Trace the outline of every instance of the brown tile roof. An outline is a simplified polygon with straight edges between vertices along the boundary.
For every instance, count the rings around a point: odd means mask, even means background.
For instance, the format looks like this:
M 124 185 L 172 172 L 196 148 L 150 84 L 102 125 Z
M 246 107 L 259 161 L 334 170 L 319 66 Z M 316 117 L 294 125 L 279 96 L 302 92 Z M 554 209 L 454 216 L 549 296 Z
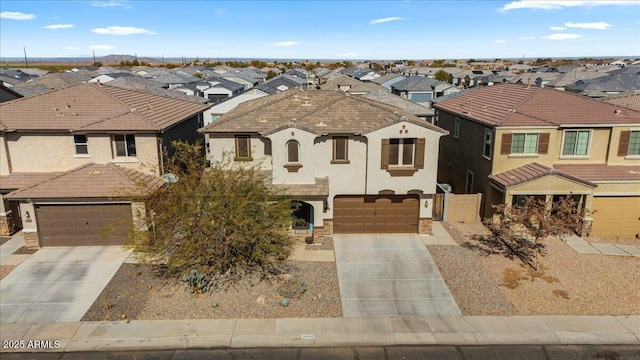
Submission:
M 554 168 L 571 175 L 593 182 L 622 181 L 640 181 L 640 165 L 630 166 L 599 164 L 556 164 Z
M 616 105 L 604 103 L 600 101 L 558 90 L 515 84 L 500 84 L 479 88 L 439 102 L 432 107 L 445 111 L 482 123 L 493 126 L 559 126 L 565 124 L 598 125 L 625 124 L 640 124 L 640 112 Z
M 15 172 L 8 175 L 0 176 L 0 190 L 14 190 L 32 186 L 39 183 L 61 174 L 56 172 Z
M 352 96 L 340 91 L 304 91 L 293 89 L 282 93 L 278 93 L 241 104 L 236 108 L 200 130 L 204 133 L 229 133 L 246 132 L 268 134 L 290 126 L 306 130 L 318 135 L 330 133 L 359 134 L 366 133 L 404 120 L 439 132 L 446 133 L 446 131 L 421 119 L 402 109 L 358 96 Z
M 42 94 L 0 104 L 0 130 L 18 130 L 81 131 L 85 132 L 98 131 L 141 131 L 160 132 L 209 108 L 209 106 L 138 91 L 93 83 L 82 83 Z
M 329 181 L 328 176 L 324 178 L 315 178 L 315 184 L 304 184 L 282 185 L 273 185 L 278 188 L 282 189 L 286 195 L 296 197 L 302 197 L 306 196 L 313 197 L 329 197 Z
M 604 102 L 624 107 L 631 109 L 640 111 L 640 92 L 636 92 L 634 93 L 628 93 L 616 95 L 609 96 L 601 100 Z
M 550 175 L 555 175 L 574 181 L 578 182 L 591 187 L 595 187 L 598 186 L 584 179 L 553 168 L 548 167 L 535 162 L 494 175 L 489 175 L 489 179 L 504 189 L 505 189 L 515 186 Z
M 164 183 L 161 178 L 141 173 L 132 169 L 128 169 L 112 164 L 97 164 L 89 163 L 53 177 L 37 184 L 14 191 L 5 196 L 8 199 L 77 199 L 81 198 L 86 199 L 91 198 L 110 199 L 146 196 L 159 188 Z

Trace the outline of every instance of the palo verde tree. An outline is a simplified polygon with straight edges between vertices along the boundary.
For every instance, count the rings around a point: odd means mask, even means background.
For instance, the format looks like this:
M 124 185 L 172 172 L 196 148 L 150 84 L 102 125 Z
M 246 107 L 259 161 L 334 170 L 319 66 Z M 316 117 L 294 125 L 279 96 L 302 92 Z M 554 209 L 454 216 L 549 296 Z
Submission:
M 491 232 L 491 237 L 505 245 L 527 264 L 537 271 L 540 272 L 540 256 L 544 254 L 544 245 L 543 240 L 551 236 L 565 236 L 580 233 L 582 225 L 583 217 L 572 197 L 568 195 L 560 198 L 550 204 L 542 200 L 537 200 L 532 197 L 527 197 L 522 204 L 507 205 L 503 204 L 493 206 L 495 213 L 492 218 L 486 218 L 483 222 Z
M 450 74 L 446 71 L 442 70 L 438 70 L 435 74 L 434 77 L 435 79 L 440 81 L 447 82 L 449 81 Z
M 206 167 L 201 144 L 174 142 L 175 153 L 168 158 L 165 170 L 175 176 L 147 201 L 148 232 L 143 236 L 137 236 L 133 246 L 166 261 L 167 273 L 179 277 L 194 270 L 207 276 L 210 281 L 223 285 L 248 274 L 258 274 L 263 278 L 279 274 L 282 263 L 290 254 L 292 241 L 288 230 L 293 220 L 291 202 L 279 194 L 275 188 L 268 184 L 255 166 L 237 166 L 231 160 L 213 163 L 210 167 Z

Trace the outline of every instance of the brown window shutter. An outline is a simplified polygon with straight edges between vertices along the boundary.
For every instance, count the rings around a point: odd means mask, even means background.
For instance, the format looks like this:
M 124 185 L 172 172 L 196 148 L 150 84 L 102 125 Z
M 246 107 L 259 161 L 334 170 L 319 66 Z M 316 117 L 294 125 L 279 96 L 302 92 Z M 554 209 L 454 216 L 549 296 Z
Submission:
M 538 139 L 538 154 L 548 154 L 549 142 L 550 134 L 548 133 L 540 133 Z
M 419 138 L 416 143 L 415 166 L 416 169 L 424 169 L 424 161 L 425 143 L 425 139 L 423 138 Z
M 512 134 L 510 134 L 504 133 L 506 134 L 502 134 L 501 149 L 500 154 L 503 155 L 507 155 L 511 153 L 512 138 Z
M 631 132 L 632 131 L 622 131 L 620 135 L 620 137 L 617 156 L 622 157 L 627 155 L 628 154 L 628 150 Z
M 381 152 L 381 169 L 388 169 L 389 165 L 389 150 L 390 140 L 388 139 L 382 139 Z

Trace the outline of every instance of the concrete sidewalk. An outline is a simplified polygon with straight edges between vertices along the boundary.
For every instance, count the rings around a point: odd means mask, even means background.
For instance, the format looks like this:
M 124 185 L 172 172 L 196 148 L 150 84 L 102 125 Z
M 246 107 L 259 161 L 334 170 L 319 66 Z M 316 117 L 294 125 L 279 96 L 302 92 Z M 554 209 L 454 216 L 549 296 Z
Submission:
M 5 323 L 0 325 L 0 332 L 3 344 L 6 340 L 18 344 L 16 349 L 2 348 L 1 352 L 32 352 L 53 351 L 57 352 L 213 348 L 365 346 L 418 345 L 513 345 L 517 344 L 528 345 L 599 344 L 640 346 L 640 316 L 527 316 L 523 317 L 461 316 L 429 316 L 423 317 L 345 318 L 272 319 L 173 320 L 101 322 L 32 323 Z

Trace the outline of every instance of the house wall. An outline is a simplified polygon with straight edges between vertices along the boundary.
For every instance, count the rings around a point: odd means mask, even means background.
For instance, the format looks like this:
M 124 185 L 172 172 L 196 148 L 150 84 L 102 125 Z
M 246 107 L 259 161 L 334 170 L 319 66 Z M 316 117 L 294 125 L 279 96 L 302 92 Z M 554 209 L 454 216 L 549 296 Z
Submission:
M 95 135 L 91 134 L 87 137 L 89 155 L 76 155 L 73 135 L 69 134 L 40 133 L 30 134 L 11 133 L 6 135 L 13 171 L 14 172 L 59 172 L 69 170 L 90 162 L 101 164 L 112 162 L 125 167 L 135 169 L 144 173 L 157 174 L 158 158 L 155 134 L 136 134 L 136 150 L 137 156 L 133 158 L 114 158 L 111 139 L 110 135 L 104 134 Z M 4 156 L 2 162 L 7 161 Z
M 225 114 L 240 104 L 244 102 L 266 96 L 267 94 L 263 92 L 256 89 L 254 89 L 234 97 L 212 107 L 205 111 L 203 114 L 204 126 L 212 122 L 212 115 L 221 115 Z
M 418 190 L 426 195 L 436 193 L 437 166 L 437 160 L 440 138 L 443 134 L 408 122 L 400 122 L 395 124 L 367 134 L 368 142 L 366 194 L 378 194 L 384 190 L 393 190 L 398 195 L 405 194 Z M 425 138 L 424 168 L 417 171 L 411 176 L 392 177 L 388 171 L 381 168 L 382 139 L 389 139 L 391 138 Z M 420 196 L 420 218 L 431 218 L 433 206 L 431 196 Z
M 607 163 L 611 165 L 640 165 L 640 156 L 617 156 L 620 137 L 622 131 L 640 131 L 640 124 L 636 126 L 625 126 L 613 127 L 611 133 L 611 140 L 609 144 Z
M 438 125 L 450 132 L 448 136 L 443 137 L 440 142 L 438 169 L 438 182 L 451 184 L 453 193 L 460 194 L 465 193 L 466 188 L 465 183 L 468 170 L 474 173 L 473 193 L 483 193 L 482 217 L 486 217 L 490 210 L 490 203 L 486 200 L 489 193 L 489 186 L 488 176 L 491 172 L 496 152 L 499 154 L 498 144 L 494 133 L 493 141 L 494 145 L 492 151 L 494 155 L 492 159 L 483 157 L 484 141 L 484 130 L 489 127 L 460 117 L 459 138 L 454 138 L 454 127 L 455 115 L 439 110 Z
M 235 155 L 235 139 L 234 134 L 208 134 L 209 136 L 210 151 L 212 163 L 230 160 L 225 154 L 229 156 L 231 161 Z M 258 166 L 261 170 L 272 170 L 271 141 L 256 134 L 250 134 L 251 154 L 253 161 L 244 163 Z
M 202 126 L 202 122 L 200 115 L 196 115 L 183 122 L 168 129 L 161 135 L 163 150 L 167 150 L 167 155 L 172 156 L 174 152 L 173 146 L 171 145 L 173 141 L 182 141 L 190 143 L 196 143 L 198 140 L 203 147 L 204 145 L 204 136 L 196 131 Z

